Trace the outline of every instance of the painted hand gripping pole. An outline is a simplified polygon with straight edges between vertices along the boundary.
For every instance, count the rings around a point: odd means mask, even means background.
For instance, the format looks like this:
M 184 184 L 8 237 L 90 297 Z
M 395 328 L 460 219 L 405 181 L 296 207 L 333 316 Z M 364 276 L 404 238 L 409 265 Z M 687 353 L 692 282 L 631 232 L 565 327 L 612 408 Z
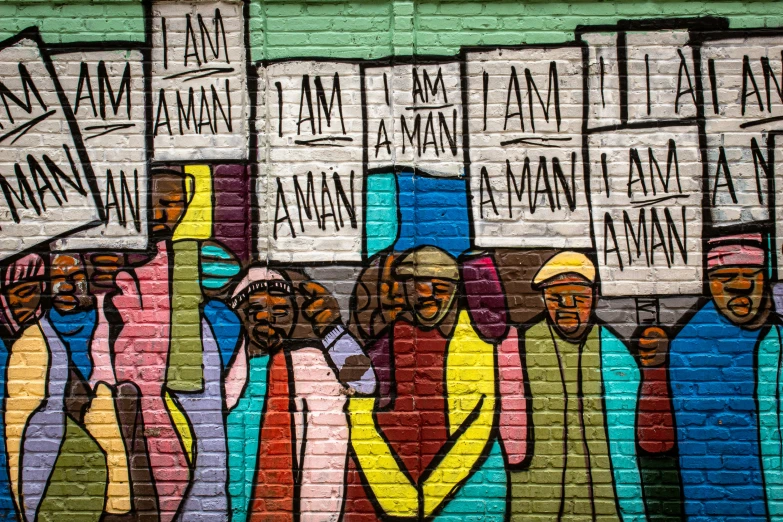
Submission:
M 560 44 L 463 47 L 459 54 L 354 60 L 322 57 L 250 60 L 250 5 L 231 0 L 200 2 L 156 0 L 145 3 L 145 42 L 67 43 L 46 42 L 32 26 L 0 45 L 0 519 L 23 522 L 66 520 L 172 521 L 579 520 L 777 520 L 783 518 L 783 447 L 781 389 L 783 292 L 777 282 L 782 260 L 780 132 L 783 119 L 783 29 L 731 29 L 723 17 L 629 20 L 610 25 L 576 27 L 574 39 Z

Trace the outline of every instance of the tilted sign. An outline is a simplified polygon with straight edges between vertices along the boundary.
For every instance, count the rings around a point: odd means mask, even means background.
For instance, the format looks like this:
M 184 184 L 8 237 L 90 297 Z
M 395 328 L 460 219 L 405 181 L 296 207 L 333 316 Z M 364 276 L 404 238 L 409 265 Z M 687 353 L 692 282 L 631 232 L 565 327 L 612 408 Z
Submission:
M 28 31 L 5 43 L 0 52 L 0 97 L 3 101 L 0 114 L 0 260 L 85 227 L 98 224 L 103 218 L 103 206 L 80 134 L 67 100 L 60 90 L 51 64 L 41 52 L 36 32 Z
M 105 50 L 101 51 L 80 51 L 55 54 L 52 58 L 61 85 L 77 120 L 96 178 L 108 222 L 104 225 L 79 232 L 57 241 L 55 248 L 64 250 L 105 248 L 122 250 L 147 248 L 147 165 L 143 56 L 139 50 Z

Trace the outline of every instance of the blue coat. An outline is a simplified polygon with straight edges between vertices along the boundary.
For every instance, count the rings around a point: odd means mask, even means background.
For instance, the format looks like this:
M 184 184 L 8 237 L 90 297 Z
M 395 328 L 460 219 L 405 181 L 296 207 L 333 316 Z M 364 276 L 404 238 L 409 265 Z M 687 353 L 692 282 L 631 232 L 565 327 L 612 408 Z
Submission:
M 690 519 L 717 520 L 738 516 L 745 520 L 779 519 L 782 515 L 783 483 L 781 479 L 781 378 L 781 328 L 771 323 L 755 330 L 742 329 L 727 320 L 710 300 L 689 322 L 670 345 L 670 373 L 684 502 L 684 513 Z

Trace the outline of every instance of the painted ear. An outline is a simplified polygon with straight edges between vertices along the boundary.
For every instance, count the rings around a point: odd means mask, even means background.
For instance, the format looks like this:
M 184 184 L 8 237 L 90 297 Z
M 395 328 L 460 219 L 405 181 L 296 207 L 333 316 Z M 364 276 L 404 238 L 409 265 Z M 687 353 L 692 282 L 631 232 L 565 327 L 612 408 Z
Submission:
M 488 342 L 497 342 L 503 339 L 506 335 L 508 327 L 508 313 L 505 295 L 494 260 L 490 254 L 487 253 L 465 259 L 461 265 L 461 276 L 464 285 L 468 311 L 479 335 Z

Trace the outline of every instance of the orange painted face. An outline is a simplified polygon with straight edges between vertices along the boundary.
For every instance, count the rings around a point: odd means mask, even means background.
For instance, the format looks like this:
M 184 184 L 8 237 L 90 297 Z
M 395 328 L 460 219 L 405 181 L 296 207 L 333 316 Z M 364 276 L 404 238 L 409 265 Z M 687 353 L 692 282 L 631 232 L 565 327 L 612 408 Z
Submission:
M 24 326 L 34 318 L 36 311 L 40 305 L 43 288 L 41 281 L 28 281 L 9 286 L 5 291 L 7 301 L 14 319 L 20 326 Z
M 452 280 L 433 278 L 411 277 L 404 280 L 405 291 L 408 307 L 414 312 L 417 322 L 423 326 L 429 328 L 436 326 L 445 318 L 451 307 L 456 291 L 456 283 Z
M 543 289 L 544 298 L 550 323 L 562 338 L 573 341 L 581 339 L 589 328 L 594 302 L 593 288 L 587 284 L 567 283 L 548 286 Z
M 153 213 L 151 227 L 153 238 L 164 239 L 171 237 L 176 226 L 182 218 L 185 212 L 187 204 L 186 198 L 185 177 L 172 173 L 161 173 L 152 175 L 152 199 Z
M 294 326 L 294 305 L 292 296 L 288 293 L 273 289 L 271 290 L 263 289 L 251 293 L 246 301 L 238 310 L 244 325 L 246 333 L 251 343 L 251 355 L 261 355 L 278 351 L 290 336 Z
M 735 325 L 748 325 L 754 322 L 763 309 L 765 300 L 764 291 L 766 278 L 764 268 L 760 267 L 723 267 L 712 270 L 708 273 L 711 294 L 719 312 Z
M 77 255 L 58 254 L 53 257 L 50 272 L 53 303 L 54 308 L 63 313 L 77 312 L 91 308 L 93 304 L 93 297 L 89 294 L 87 279 L 83 264 Z

